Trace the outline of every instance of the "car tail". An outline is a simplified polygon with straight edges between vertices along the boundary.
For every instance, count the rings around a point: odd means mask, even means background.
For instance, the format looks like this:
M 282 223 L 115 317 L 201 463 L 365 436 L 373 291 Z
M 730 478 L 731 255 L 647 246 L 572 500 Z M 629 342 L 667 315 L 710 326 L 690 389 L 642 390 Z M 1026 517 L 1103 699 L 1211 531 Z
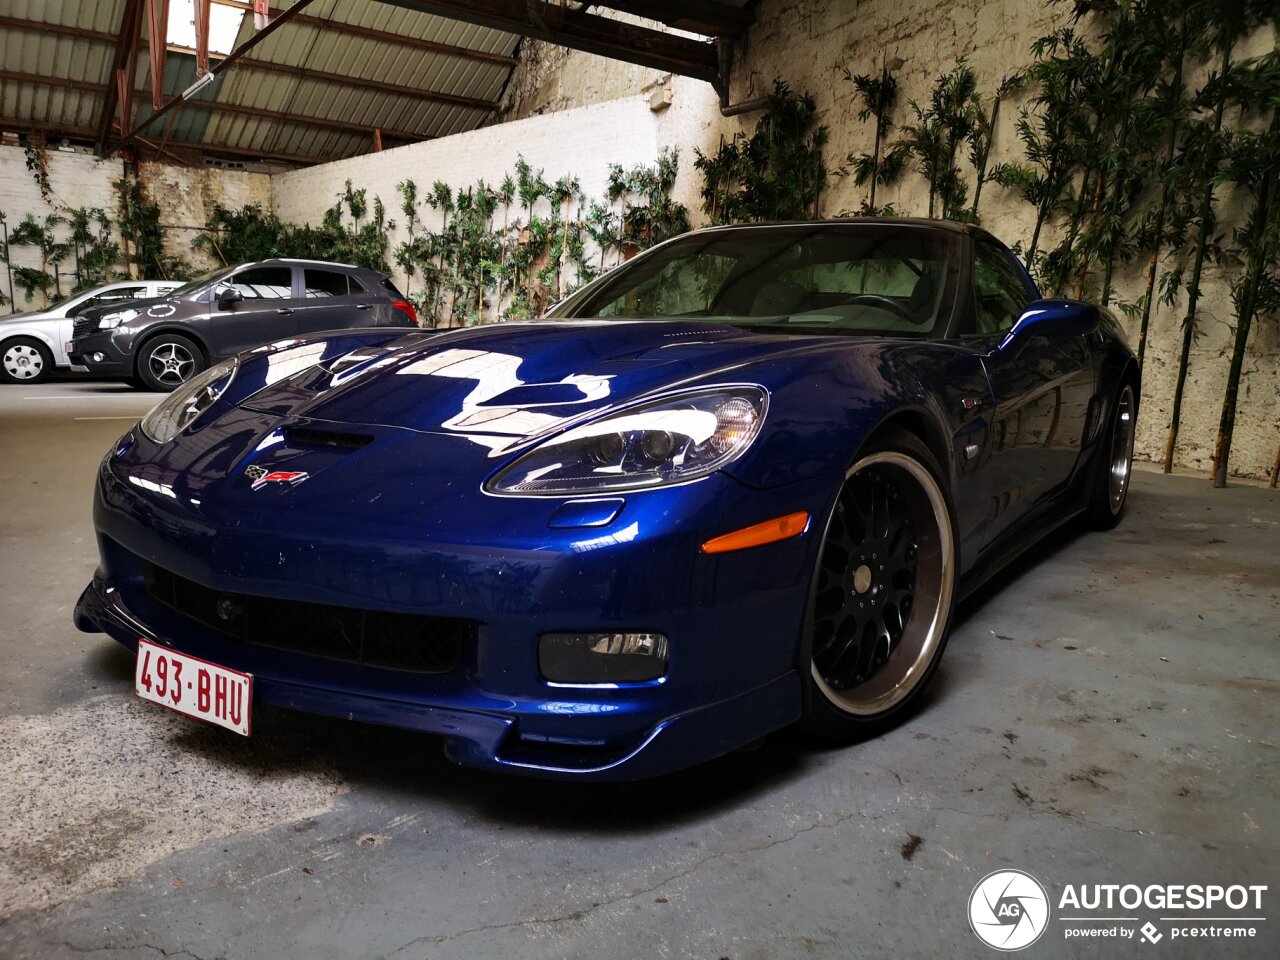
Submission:
M 392 308 L 405 314 L 412 323 L 418 324 L 418 317 L 415 307 L 394 284 L 389 276 L 384 275 L 380 278 L 382 286 L 392 297 Z

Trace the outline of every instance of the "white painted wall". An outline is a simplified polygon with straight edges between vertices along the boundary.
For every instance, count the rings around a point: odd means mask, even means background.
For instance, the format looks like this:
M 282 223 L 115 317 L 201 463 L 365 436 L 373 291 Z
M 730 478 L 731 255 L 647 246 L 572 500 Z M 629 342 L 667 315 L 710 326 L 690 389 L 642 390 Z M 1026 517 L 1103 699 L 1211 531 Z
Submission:
M 403 222 L 397 183 L 414 180 L 421 198 L 436 180 L 448 183 L 455 191 L 472 186 L 480 179 L 494 186 L 513 170 L 520 156 L 536 170 L 542 169 L 548 183 L 566 175 L 576 176 L 586 197 L 604 200 L 610 163 L 627 167 L 654 163 L 665 144 L 681 147 L 681 174 L 675 194 L 695 212 L 697 184 L 693 169 L 693 144 L 708 148 L 708 137 L 719 137 L 708 111 L 716 99 L 708 87 L 698 84 L 663 112 L 652 112 L 648 96 L 634 95 L 561 113 L 553 113 L 303 169 L 277 174 L 272 179 L 273 210 L 285 222 L 318 226 L 325 210 L 334 204 L 349 179 L 355 188 L 367 188 L 369 202 L 380 196 L 391 218 Z M 442 215 L 423 203 L 419 215 L 427 230 L 440 230 Z M 390 233 L 391 249 L 408 238 L 402 222 Z M 407 278 L 397 269 L 392 274 L 403 290 Z M 546 215 L 545 200 L 536 212 Z

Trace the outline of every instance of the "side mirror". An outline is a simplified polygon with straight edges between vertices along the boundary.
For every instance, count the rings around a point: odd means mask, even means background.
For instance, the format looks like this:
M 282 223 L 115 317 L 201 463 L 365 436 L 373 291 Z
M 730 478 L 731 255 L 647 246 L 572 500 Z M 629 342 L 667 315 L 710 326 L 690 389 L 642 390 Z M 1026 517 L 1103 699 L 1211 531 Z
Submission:
M 227 310 L 231 308 L 234 303 L 243 300 L 243 296 L 240 291 L 232 287 L 225 287 L 218 293 L 217 300 L 217 305 L 220 310 Z
M 1016 340 L 1020 341 L 1030 336 L 1042 336 L 1058 338 L 1076 337 L 1086 335 L 1098 325 L 1100 315 L 1097 306 L 1083 302 L 1068 300 L 1038 300 L 1028 305 L 1006 338 L 1002 346 Z

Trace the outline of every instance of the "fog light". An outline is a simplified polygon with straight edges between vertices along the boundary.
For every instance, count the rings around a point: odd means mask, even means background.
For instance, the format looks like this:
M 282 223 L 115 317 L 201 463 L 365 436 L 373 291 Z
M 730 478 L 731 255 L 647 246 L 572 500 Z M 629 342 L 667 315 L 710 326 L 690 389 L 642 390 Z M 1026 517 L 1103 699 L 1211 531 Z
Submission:
M 642 682 L 656 679 L 665 674 L 668 650 L 667 637 L 657 633 L 554 633 L 541 635 L 539 645 L 539 667 L 546 680 L 562 683 L 586 684 Z
M 105 355 L 100 352 L 95 352 L 92 356 L 93 362 L 101 362 L 105 359 Z

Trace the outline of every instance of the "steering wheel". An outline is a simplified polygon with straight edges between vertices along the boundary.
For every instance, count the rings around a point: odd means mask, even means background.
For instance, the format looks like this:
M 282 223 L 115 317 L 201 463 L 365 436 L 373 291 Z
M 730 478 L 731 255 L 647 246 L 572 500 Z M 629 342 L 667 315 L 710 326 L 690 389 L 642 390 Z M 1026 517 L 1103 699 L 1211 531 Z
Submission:
M 840 306 L 853 305 L 863 303 L 890 311 L 908 322 L 918 323 L 906 309 L 896 301 L 886 296 L 870 294 L 857 294 L 841 302 Z
M 920 326 L 927 324 L 929 320 L 928 316 L 916 318 L 900 303 L 890 297 L 883 297 L 877 293 L 855 293 L 849 300 L 841 301 L 840 306 L 853 306 L 857 303 L 865 303 L 869 306 L 878 307 L 901 317 L 908 323 Z

